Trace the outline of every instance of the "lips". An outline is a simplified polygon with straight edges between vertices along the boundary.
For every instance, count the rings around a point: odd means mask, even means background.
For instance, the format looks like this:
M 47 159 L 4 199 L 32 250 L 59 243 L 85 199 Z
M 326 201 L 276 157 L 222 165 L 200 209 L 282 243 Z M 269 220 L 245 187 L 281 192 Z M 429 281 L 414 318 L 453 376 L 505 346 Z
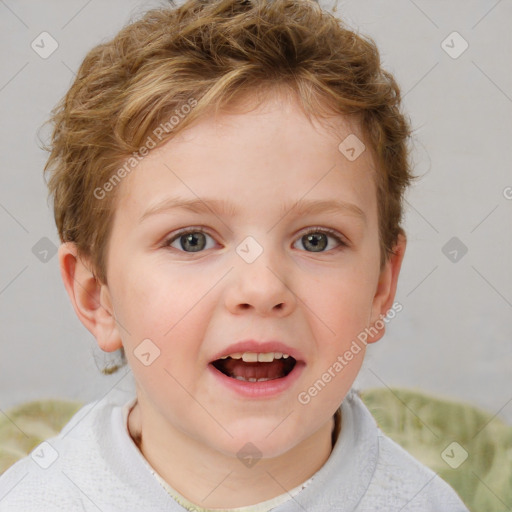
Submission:
M 281 342 L 274 341 L 264 342 L 257 342 L 253 340 L 248 340 L 231 345 L 218 354 L 210 364 L 218 371 L 231 378 L 249 382 L 259 382 L 280 379 L 290 374 L 298 362 L 304 364 L 303 357 L 297 350 Z
M 286 354 L 292 357 L 297 361 L 304 362 L 304 357 L 300 351 L 279 341 L 274 341 L 260 342 L 253 340 L 246 340 L 231 345 L 214 355 L 211 361 L 212 362 L 233 354 L 249 352 L 247 353 L 279 353 Z

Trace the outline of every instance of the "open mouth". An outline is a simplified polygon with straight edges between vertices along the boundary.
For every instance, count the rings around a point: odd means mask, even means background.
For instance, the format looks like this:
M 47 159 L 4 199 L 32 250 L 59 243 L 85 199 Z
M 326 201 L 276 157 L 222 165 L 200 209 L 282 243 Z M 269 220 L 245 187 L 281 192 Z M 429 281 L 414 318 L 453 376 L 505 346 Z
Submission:
M 280 379 L 286 377 L 293 369 L 297 362 L 293 357 L 289 356 L 286 358 L 275 358 L 271 361 L 266 362 L 258 361 L 247 362 L 241 358 L 237 359 L 229 356 L 228 357 L 216 360 L 210 363 L 219 371 L 228 377 L 242 381 L 257 382 Z

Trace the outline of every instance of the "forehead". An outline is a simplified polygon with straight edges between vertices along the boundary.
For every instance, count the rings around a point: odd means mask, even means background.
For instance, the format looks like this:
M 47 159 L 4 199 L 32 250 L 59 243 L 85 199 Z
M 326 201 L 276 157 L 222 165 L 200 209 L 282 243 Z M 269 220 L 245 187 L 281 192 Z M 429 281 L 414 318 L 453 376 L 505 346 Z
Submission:
M 266 209 L 272 202 L 280 215 L 293 202 L 302 203 L 320 198 L 346 200 L 363 210 L 372 210 L 375 197 L 373 156 L 367 147 L 355 160 L 348 160 L 344 141 L 358 141 L 363 145 L 363 135 L 357 122 L 342 115 L 333 116 L 326 120 L 308 119 L 294 98 L 285 94 L 275 94 L 256 106 L 240 102 L 231 109 L 220 113 L 200 116 L 195 122 L 162 145 L 151 151 L 121 184 L 118 209 L 130 209 L 139 219 L 147 211 L 172 196 L 179 196 L 199 202 L 205 197 L 229 200 L 231 210 L 242 209 L 253 215 L 260 211 L 264 201 Z

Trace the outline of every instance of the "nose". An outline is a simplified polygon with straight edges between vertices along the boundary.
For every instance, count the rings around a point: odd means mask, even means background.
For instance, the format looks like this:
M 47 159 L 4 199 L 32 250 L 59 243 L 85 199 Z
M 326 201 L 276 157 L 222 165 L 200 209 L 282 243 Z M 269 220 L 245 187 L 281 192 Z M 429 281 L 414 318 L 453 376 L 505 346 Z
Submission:
M 248 263 L 241 258 L 235 263 L 235 267 L 229 275 L 230 282 L 226 297 L 226 305 L 229 311 L 236 315 L 251 309 L 261 316 L 270 316 L 274 315 L 283 316 L 289 315 L 296 308 L 297 298 L 292 289 L 290 273 L 286 271 L 286 265 L 277 263 L 277 257 L 270 257 L 270 251 L 264 251 L 254 262 Z

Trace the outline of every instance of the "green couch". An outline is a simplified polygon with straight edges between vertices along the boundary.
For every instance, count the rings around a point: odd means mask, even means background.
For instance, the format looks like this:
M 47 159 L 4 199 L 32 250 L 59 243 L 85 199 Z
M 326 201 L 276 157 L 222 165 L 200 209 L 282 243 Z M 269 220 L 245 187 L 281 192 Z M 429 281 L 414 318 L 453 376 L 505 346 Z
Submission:
M 472 512 L 503 512 L 512 510 L 512 426 L 507 425 L 497 418 L 472 406 L 427 395 L 418 391 L 399 389 L 365 389 L 361 397 L 384 432 L 420 461 L 429 467 L 453 487 Z M 41 442 L 57 434 L 75 412 L 81 407 L 82 403 L 59 400 L 45 400 L 27 403 L 0 414 L 0 474 L 21 457 L 26 455 Z

